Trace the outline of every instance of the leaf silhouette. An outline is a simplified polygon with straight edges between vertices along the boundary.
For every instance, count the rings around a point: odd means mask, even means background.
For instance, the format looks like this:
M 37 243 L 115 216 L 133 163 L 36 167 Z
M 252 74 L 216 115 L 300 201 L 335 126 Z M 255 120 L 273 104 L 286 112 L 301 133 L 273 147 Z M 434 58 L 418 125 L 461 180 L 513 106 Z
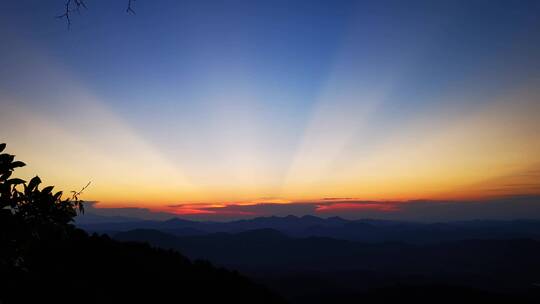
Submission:
M 23 167 L 27 165 L 24 162 L 20 161 L 16 161 L 12 163 L 11 163 L 10 167 L 13 169 L 19 167 Z
M 4 181 L 6 180 L 12 175 L 12 171 L 5 171 L 7 172 L 3 172 L 3 173 L 0 177 L 0 181 Z
M 41 192 L 45 194 L 47 194 L 51 192 L 53 190 L 54 186 L 48 186 L 44 188 L 43 188 Z
M 26 183 L 26 181 L 18 178 L 12 178 L 14 179 L 10 179 L 6 181 L 7 184 L 11 184 L 14 185 Z
M 0 154 L 0 166 L 5 166 L 13 162 L 15 156 L 14 155 L 6 154 Z
M 28 189 L 29 191 L 33 191 L 41 182 L 41 179 L 37 176 L 35 176 L 35 177 L 31 179 L 28 185 Z
M 55 193 L 53 197 L 55 201 L 56 201 L 61 198 L 61 197 L 63 193 L 62 191 L 57 191 L 59 192 Z
M 0 152 L 1 152 L 5 149 L 6 145 L 5 143 L 1 143 L 0 146 Z

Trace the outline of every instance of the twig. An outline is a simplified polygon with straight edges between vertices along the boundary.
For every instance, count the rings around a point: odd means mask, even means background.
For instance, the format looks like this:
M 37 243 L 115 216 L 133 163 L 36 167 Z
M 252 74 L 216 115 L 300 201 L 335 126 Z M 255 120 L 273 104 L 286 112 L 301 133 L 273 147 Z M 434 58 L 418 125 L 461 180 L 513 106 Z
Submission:
M 75 6 L 75 10 L 80 14 L 80 8 L 82 7 L 86 9 L 87 7 L 83 0 L 67 0 L 65 4 L 65 10 L 63 14 L 55 17 L 60 19 L 65 18 L 67 21 L 68 30 L 70 29 L 71 25 L 71 20 L 70 15 L 72 11 L 71 8 L 73 6 L 73 2 Z
M 136 14 L 134 10 L 132 8 L 132 2 L 136 1 L 134 0 L 128 0 L 128 5 L 126 11 L 128 14 L 132 14 L 134 15 Z
M 80 9 L 81 7 L 85 9 L 87 9 L 87 7 L 84 1 L 85 0 L 67 0 L 65 4 L 65 10 L 63 14 L 57 16 L 55 17 L 59 19 L 63 19 L 65 18 L 67 22 L 68 30 L 70 29 L 71 25 L 71 14 L 73 10 L 76 10 L 79 15 L 80 13 Z M 128 2 L 126 12 L 129 14 L 135 15 L 136 13 L 133 8 L 132 5 L 135 1 L 136 0 L 128 0 Z
M 88 188 L 91 183 L 91 181 L 89 181 L 82 189 L 77 192 L 78 191 L 71 191 L 73 195 L 74 196 L 72 196 L 74 200 L 78 200 L 78 198 L 83 192 L 86 188 Z

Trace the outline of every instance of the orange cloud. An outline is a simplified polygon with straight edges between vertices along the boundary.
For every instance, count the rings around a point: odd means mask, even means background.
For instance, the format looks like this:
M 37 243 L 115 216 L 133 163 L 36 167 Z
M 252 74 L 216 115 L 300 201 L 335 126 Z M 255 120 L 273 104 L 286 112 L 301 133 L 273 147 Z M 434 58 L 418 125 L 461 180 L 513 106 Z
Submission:
M 335 212 L 351 210 L 356 210 L 354 211 L 363 210 L 368 210 L 385 211 L 390 212 L 400 210 L 396 204 L 383 203 L 373 202 L 368 203 L 348 202 L 340 202 L 338 203 L 329 204 L 321 205 L 317 205 L 315 211 L 324 213 L 325 212 Z

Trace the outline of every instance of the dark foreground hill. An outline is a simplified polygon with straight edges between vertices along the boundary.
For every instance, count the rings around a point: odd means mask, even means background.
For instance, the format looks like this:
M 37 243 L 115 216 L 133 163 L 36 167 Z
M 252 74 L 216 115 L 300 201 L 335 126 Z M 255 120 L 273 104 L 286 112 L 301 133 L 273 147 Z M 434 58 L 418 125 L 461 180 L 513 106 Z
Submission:
M 537 285 L 540 281 L 540 242 L 526 239 L 496 240 L 466 240 L 426 244 L 386 243 L 367 243 L 319 237 L 293 238 L 274 230 L 262 229 L 233 234 L 225 233 L 180 237 L 153 230 L 137 230 L 116 234 L 117 239 L 129 241 L 146 241 L 163 248 L 174 248 L 193 258 L 203 258 L 217 264 L 236 269 L 275 290 L 293 302 L 300 303 L 354 303 L 358 299 L 363 303 L 386 303 L 401 299 L 423 303 L 469 302 L 473 299 L 498 303 L 538 303 L 540 289 Z
M 65 240 L 49 240 L 33 244 L 25 254 L 24 268 L 17 268 L 0 265 L 0 303 L 188 303 L 284 303 L 281 298 L 237 273 L 213 266 L 207 262 L 197 261 L 193 262 L 175 251 L 158 249 L 139 243 L 123 243 L 113 240 L 106 236 L 89 236 L 80 230 Z

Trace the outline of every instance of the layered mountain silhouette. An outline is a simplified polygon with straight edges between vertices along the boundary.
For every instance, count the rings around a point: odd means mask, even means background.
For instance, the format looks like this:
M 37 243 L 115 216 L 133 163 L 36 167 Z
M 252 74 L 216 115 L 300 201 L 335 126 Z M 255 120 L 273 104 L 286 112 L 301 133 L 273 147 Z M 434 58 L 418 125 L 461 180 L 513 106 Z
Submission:
M 399 301 L 422 303 L 488 302 L 493 303 L 537 303 L 540 299 L 540 221 L 530 220 L 499 221 L 485 220 L 439 223 L 422 223 L 366 219 L 362 220 L 347 220 L 339 217 L 323 218 L 313 216 L 264 217 L 227 222 L 199 222 L 176 218 L 164 221 L 150 221 L 123 219 L 108 222 L 104 217 L 97 222 L 79 222 L 79 226 L 89 231 L 105 233 L 122 242 L 139 242 L 167 250 L 177 251 L 191 259 L 209 261 L 217 266 L 236 270 L 284 297 L 292 303 L 385 303 Z
M 340 304 L 358 296 L 373 297 L 370 301 L 375 301 L 388 295 L 389 289 L 395 294 L 404 293 L 416 300 L 413 291 L 425 290 L 420 294 L 440 294 L 441 289 L 454 295 L 454 300 L 460 299 L 458 295 L 475 297 L 496 302 L 503 299 L 526 302 L 533 299 L 538 300 L 538 288 L 535 284 L 540 280 L 540 241 L 528 239 L 470 240 L 442 242 L 418 245 L 399 242 L 368 243 L 321 237 L 295 238 L 273 229 L 260 229 L 234 233 L 216 233 L 194 236 L 177 236 L 155 230 L 139 229 L 115 234 L 117 240 L 147 242 L 158 247 L 177 250 L 192 258 L 208 260 L 219 265 L 238 270 L 298 303 L 323 303 L 340 299 Z
M 179 236 L 201 235 L 219 232 L 235 233 L 257 229 L 274 229 L 292 237 L 305 237 L 318 236 L 355 241 L 372 242 L 392 242 L 427 243 L 473 239 L 500 239 L 521 238 L 540 239 L 540 220 L 524 220 L 504 221 L 484 220 L 438 223 L 424 223 L 378 220 L 347 220 L 339 217 L 321 218 L 313 216 L 307 216 L 299 217 L 290 215 L 285 217 L 261 217 L 252 219 L 227 222 L 200 222 L 174 218 L 166 221 L 118 220 L 112 218 L 108 222 L 106 217 L 102 217 L 97 221 L 80 220 L 79 227 L 88 231 L 113 234 L 134 229 L 153 229 Z
M 118 240 L 146 242 L 158 247 L 176 249 L 191 258 L 209 260 L 221 265 L 247 270 L 257 270 L 274 271 L 278 269 L 293 271 L 315 270 L 322 271 L 360 270 L 418 274 L 428 274 L 434 271 L 449 273 L 511 272 L 519 268 L 521 274 L 529 273 L 533 283 L 540 271 L 540 241 L 525 239 L 497 240 L 469 240 L 420 245 L 401 243 L 365 243 L 321 237 L 293 238 L 272 229 L 253 230 L 234 234 L 226 233 L 216 233 L 199 236 L 186 236 L 180 237 L 154 230 L 140 229 L 116 234 L 114 238 Z M 512 263 L 502 263 L 511 259 Z

